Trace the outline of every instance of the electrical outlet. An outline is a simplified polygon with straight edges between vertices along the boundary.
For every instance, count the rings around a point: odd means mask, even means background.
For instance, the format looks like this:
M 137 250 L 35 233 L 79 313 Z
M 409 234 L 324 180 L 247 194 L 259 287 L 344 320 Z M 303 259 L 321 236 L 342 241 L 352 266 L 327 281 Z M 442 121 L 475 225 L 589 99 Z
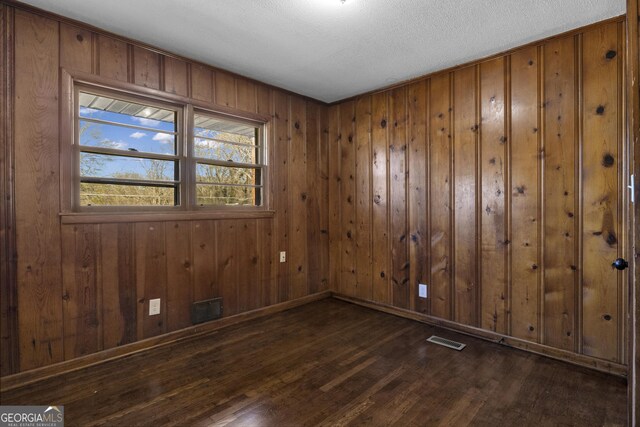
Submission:
M 153 299 L 149 300 L 149 314 L 150 316 L 154 315 L 158 315 L 160 314 L 161 306 L 161 299 L 157 298 L 159 299 Z
M 428 294 L 427 288 L 428 289 L 426 284 L 419 284 L 419 297 L 423 298 L 427 298 Z
M 285 251 L 281 251 L 280 254 L 280 262 L 282 263 L 286 262 L 286 253 Z

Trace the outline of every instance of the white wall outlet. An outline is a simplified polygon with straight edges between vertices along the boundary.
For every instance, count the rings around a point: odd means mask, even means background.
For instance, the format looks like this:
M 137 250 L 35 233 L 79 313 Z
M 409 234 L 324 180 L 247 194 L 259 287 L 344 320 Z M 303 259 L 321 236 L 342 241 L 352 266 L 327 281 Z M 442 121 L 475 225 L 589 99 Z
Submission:
M 153 299 L 149 300 L 149 314 L 150 316 L 154 315 L 158 315 L 160 314 L 161 306 L 161 299 L 157 298 L 159 299 Z
M 427 288 L 428 289 L 426 284 L 419 284 L 419 297 L 423 298 L 427 298 L 428 294 Z
M 281 251 L 280 254 L 280 262 L 282 263 L 286 262 L 286 251 Z

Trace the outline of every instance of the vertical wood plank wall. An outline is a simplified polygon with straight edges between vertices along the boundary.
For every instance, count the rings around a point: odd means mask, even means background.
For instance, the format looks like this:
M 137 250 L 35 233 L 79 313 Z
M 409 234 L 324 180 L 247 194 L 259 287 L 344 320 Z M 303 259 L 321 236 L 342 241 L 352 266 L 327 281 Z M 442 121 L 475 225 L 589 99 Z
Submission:
M 618 18 L 502 55 L 330 107 L 329 129 L 331 222 L 338 224 L 330 230 L 332 288 L 345 295 L 416 311 L 521 339 L 625 365 L 627 276 L 611 268 L 612 260 L 625 254 L 626 232 L 623 228 L 627 199 L 619 189 L 624 187 L 623 116 L 624 21 Z M 418 283 L 428 283 L 428 299 L 418 297 Z
M 2 375 L 24 371 L 103 350 L 190 326 L 190 306 L 193 301 L 222 296 L 226 316 L 328 290 L 329 255 L 328 162 L 327 106 L 228 73 L 148 49 L 117 38 L 2 4 L 3 51 L 15 52 L 15 97 L 9 93 L 7 55 L 3 54 L 3 137 L 13 125 L 15 157 L 15 199 L 18 307 L 13 307 L 8 282 L 2 282 Z M 60 225 L 59 78 L 60 67 L 182 95 L 243 111 L 271 115 L 270 154 L 272 209 L 276 212 L 273 218 Z M 162 298 L 161 316 L 148 317 L 148 299 Z M 3 195 L 11 175 L 3 155 Z M 3 268 L 11 265 L 3 236 Z M 277 258 L 278 251 L 288 251 L 288 263 L 280 264 Z M 12 213 L 4 209 L 12 204 L 3 202 L 3 224 Z M 9 320 L 17 308 L 17 328 Z M 16 120 L 4 121 L 14 113 Z
M 17 335 L 16 287 L 8 285 L 15 282 L 15 227 L 14 185 L 15 179 L 13 171 L 14 155 L 13 142 L 13 73 L 12 66 L 13 50 L 8 47 L 13 45 L 13 15 L 5 4 L 0 4 L 0 43 L 7 48 L 0 50 L 0 191 L 2 195 L 0 203 L 0 375 L 11 372 L 18 366 Z

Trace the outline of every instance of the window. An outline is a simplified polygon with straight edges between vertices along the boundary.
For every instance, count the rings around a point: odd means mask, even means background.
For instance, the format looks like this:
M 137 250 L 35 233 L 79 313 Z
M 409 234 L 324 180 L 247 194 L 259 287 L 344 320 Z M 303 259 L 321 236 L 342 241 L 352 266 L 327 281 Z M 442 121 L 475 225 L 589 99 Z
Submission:
M 139 102 L 82 89 L 78 89 L 77 129 L 79 186 L 78 191 L 78 206 L 180 206 L 181 176 L 180 166 L 181 148 L 180 120 L 181 108 L 161 106 L 147 102 Z
M 188 210 L 233 207 L 245 209 L 263 206 L 265 170 L 264 123 L 230 116 L 207 110 L 185 103 L 176 103 L 138 96 L 79 83 L 74 89 L 75 100 L 75 117 L 73 204 L 76 211 L 125 210 Z
M 260 128 L 251 124 L 226 120 L 206 113 L 195 113 L 194 118 L 193 141 L 193 151 L 195 159 L 196 197 L 198 205 L 261 205 L 262 179 L 264 165 L 262 159 L 263 146 L 259 145 L 260 137 Z

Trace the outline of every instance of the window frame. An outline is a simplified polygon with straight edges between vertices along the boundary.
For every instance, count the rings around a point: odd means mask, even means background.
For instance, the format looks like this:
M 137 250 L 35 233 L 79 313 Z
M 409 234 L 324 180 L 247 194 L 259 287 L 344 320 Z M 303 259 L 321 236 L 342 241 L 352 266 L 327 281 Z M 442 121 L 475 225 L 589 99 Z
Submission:
M 60 139 L 61 195 L 60 214 L 63 223 L 121 222 L 150 220 L 199 218 L 271 217 L 275 214 L 270 208 L 269 183 L 271 179 L 269 136 L 271 123 L 269 116 L 230 108 L 171 93 L 105 78 L 82 72 L 70 72 L 61 67 L 60 128 Z M 78 93 L 83 89 L 89 92 L 164 108 L 182 110 L 177 115 L 177 164 L 180 170 L 180 179 L 178 184 L 180 205 L 174 206 L 80 206 L 80 179 L 79 159 L 81 148 L 78 140 L 79 122 L 76 111 L 79 107 Z M 194 115 L 195 111 L 255 126 L 259 129 L 262 162 L 261 205 L 198 205 L 196 200 L 195 159 L 193 155 L 194 137 Z M 134 157 L 147 157 L 148 152 Z M 156 158 L 152 152 L 148 158 Z
M 187 161 L 185 150 L 185 128 L 184 123 L 185 117 L 183 105 L 158 101 L 151 98 L 147 98 L 91 85 L 81 83 L 74 85 L 74 108 L 73 125 L 74 129 L 73 144 L 73 210 L 77 212 L 120 211 L 147 211 L 183 210 L 188 203 L 186 174 L 185 168 Z M 165 155 L 153 153 L 139 152 L 135 154 L 127 154 L 121 150 L 97 147 L 84 148 L 80 143 L 79 125 L 82 119 L 79 115 L 79 96 L 80 92 L 88 93 L 142 104 L 148 106 L 176 111 L 176 155 Z M 178 179 L 174 181 L 174 187 L 177 191 L 178 205 L 164 206 L 142 205 L 135 205 L 129 206 L 125 205 L 85 206 L 80 203 L 80 187 L 81 183 L 80 168 L 80 156 L 82 152 L 111 155 L 133 158 L 172 161 L 176 163 L 178 170 Z M 148 181 L 131 179 L 121 181 L 133 185 L 138 181 L 143 186 L 154 186 Z M 98 178 L 93 181 L 117 181 L 117 179 Z M 126 127 L 128 126 L 113 123 L 118 126 Z
M 188 115 L 189 121 L 188 138 L 188 155 L 189 171 L 191 174 L 191 180 L 193 184 L 189 186 L 190 198 L 194 209 L 253 209 L 266 207 L 266 200 L 265 195 L 267 186 L 268 166 L 267 162 L 268 156 L 265 132 L 266 124 L 258 121 L 239 117 L 232 118 L 209 109 L 195 107 L 191 106 L 191 110 Z M 219 160 L 196 157 L 194 153 L 196 136 L 194 135 L 195 125 L 195 116 L 199 114 L 226 119 L 233 122 L 254 126 L 258 131 L 256 146 L 260 148 L 258 156 L 258 161 L 254 164 L 227 162 Z M 260 205 L 201 205 L 197 203 L 197 184 L 196 169 L 198 163 L 225 167 L 250 168 L 260 170 L 261 178 L 261 184 L 256 187 L 260 189 Z

